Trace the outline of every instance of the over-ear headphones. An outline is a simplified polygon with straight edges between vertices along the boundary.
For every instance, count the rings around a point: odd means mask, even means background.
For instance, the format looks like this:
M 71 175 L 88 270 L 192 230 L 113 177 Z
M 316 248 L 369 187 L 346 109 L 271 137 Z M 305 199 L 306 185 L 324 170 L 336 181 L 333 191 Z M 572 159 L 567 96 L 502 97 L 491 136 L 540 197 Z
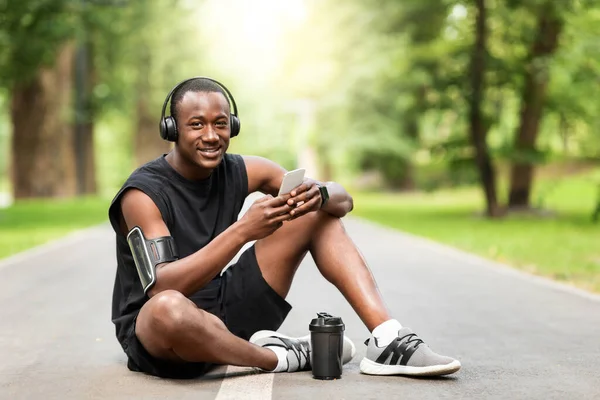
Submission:
M 165 140 L 174 142 L 177 141 L 178 135 L 177 125 L 175 119 L 171 116 L 165 116 L 166 107 L 174 92 L 184 84 L 190 81 L 198 79 L 204 79 L 213 82 L 223 89 L 227 94 L 229 98 L 227 99 L 233 109 L 230 112 L 230 137 L 234 137 L 238 135 L 240 131 L 241 125 L 238 115 L 238 110 L 234 99 L 230 91 L 221 83 L 211 78 L 199 76 L 201 77 L 195 77 L 184 80 L 179 83 L 171 90 L 166 98 L 162 108 L 161 119 L 159 124 L 160 136 Z

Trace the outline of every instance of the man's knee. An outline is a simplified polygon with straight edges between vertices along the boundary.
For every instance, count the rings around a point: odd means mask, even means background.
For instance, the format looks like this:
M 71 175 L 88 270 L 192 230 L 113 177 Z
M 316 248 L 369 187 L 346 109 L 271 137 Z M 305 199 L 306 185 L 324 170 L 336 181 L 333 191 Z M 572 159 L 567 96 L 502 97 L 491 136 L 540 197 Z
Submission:
M 314 213 L 315 225 L 315 231 L 319 231 L 326 234 L 333 234 L 340 233 L 344 231 L 344 226 L 342 222 L 341 218 L 332 215 L 324 211 L 320 210 Z
M 146 321 L 145 325 L 151 328 L 155 334 L 157 333 L 166 338 L 170 338 L 178 336 L 184 332 L 194 331 L 196 335 L 201 335 L 203 331 L 213 327 L 224 327 L 219 318 L 198 308 L 194 303 L 179 292 L 174 290 L 166 290 L 155 295 L 146 305 L 150 305 L 145 316 Z
M 317 210 L 319 211 L 309 213 L 301 217 L 300 220 L 302 220 L 306 223 L 312 226 L 316 227 L 341 221 L 340 218 L 334 216 L 322 210 Z
M 169 336 L 181 330 L 189 319 L 185 316 L 190 314 L 190 308 L 195 307 L 191 301 L 178 291 L 172 290 L 167 290 L 154 295 L 140 313 L 143 318 L 143 325 L 151 329 L 154 333 L 158 333 L 162 335 Z
M 343 232 L 343 225 L 340 218 L 321 210 L 320 210 L 306 214 L 296 220 L 298 225 L 290 228 L 294 233 L 307 240 L 306 244 L 310 247 L 315 243 L 323 238 Z

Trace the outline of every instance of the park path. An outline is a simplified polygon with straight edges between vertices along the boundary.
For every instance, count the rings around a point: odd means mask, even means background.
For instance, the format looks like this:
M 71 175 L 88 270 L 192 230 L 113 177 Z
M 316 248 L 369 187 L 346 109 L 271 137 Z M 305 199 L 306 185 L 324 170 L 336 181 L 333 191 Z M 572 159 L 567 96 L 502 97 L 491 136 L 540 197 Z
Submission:
M 313 380 L 309 372 L 290 374 L 257 374 L 230 367 L 219 368 L 205 378 L 191 381 L 162 380 L 128 371 L 110 320 L 110 301 L 115 268 L 114 237 L 108 225 L 92 228 L 49 246 L 0 262 L 0 399 L 303 399 L 318 398 L 341 399 L 456 399 L 600 399 L 600 297 L 526 275 L 461 252 L 350 217 L 344 223 L 370 264 L 389 307 L 403 324 L 412 328 L 437 351 L 460 359 L 464 367 L 454 376 L 435 379 L 366 376 L 359 373 L 358 365 L 365 351 L 363 342 L 369 334 L 335 288 L 320 277 L 310 257 L 302 264 L 288 299 L 294 307 L 281 330 L 291 335 L 305 335 L 311 318 L 320 310 L 343 316 L 347 334 L 357 345 L 357 356 L 345 367 L 342 380 L 324 382 Z

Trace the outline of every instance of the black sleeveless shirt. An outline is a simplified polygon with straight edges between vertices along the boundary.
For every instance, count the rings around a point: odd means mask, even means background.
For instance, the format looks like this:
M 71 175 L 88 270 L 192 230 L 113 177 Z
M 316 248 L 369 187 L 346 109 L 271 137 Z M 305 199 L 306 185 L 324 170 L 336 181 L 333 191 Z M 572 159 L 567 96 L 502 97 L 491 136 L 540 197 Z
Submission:
M 191 181 L 186 179 L 173 169 L 163 156 L 147 163 L 133 172 L 112 201 L 109 210 L 109 218 L 116 235 L 117 268 L 112 301 L 112 320 L 116 327 L 117 339 L 122 343 L 128 336 L 133 334 L 133 322 L 141 308 L 149 298 L 144 293 L 126 238 L 120 228 L 120 203 L 123 193 L 127 190 L 133 188 L 139 189 L 149 196 L 156 205 L 176 244 L 180 258 L 186 257 L 202 248 L 236 221 L 248 192 L 248 180 L 244 162 L 242 156 L 226 153 L 221 163 L 212 173 L 210 177 L 200 181 Z

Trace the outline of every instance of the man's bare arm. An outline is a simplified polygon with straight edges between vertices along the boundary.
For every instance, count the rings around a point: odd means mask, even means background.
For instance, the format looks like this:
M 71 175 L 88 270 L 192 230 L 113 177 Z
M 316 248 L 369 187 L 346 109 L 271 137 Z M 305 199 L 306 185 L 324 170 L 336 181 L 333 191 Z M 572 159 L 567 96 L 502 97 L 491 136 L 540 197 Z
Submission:
M 257 191 L 274 196 L 277 196 L 284 176 L 287 171 L 282 167 L 273 161 L 257 156 L 243 156 L 248 177 L 248 184 L 249 194 Z
M 259 191 L 276 196 L 286 171 L 285 169 L 272 161 L 261 157 L 251 156 L 244 156 L 244 159 L 247 171 L 249 192 Z M 314 198 L 319 197 L 318 189 L 315 184 L 325 185 L 329 193 L 329 200 L 322 210 L 340 218 L 344 216 L 353 209 L 353 200 L 349 193 L 339 184 L 335 182 L 328 182 L 324 183 L 311 179 L 308 179 L 296 190 L 291 193 L 293 201 L 306 201 L 305 197 Z M 304 210 L 295 210 L 296 215 Z M 308 207 L 313 204 L 307 204 Z
M 173 289 L 178 291 L 187 296 L 192 294 L 204 286 L 223 269 L 226 264 L 233 258 L 242 247 L 248 241 L 240 224 L 234 224 L 197 252 L 176 261 L 158 265 L 156 271 L 156 284 L 147 292 L 150 297 L 164 290 Z M 135 189 L 131 189 L 124 194 L 121 203 L 121 209 L 128 231 L 135 226 L 140 227 L 148 239 L 156 238 L 162 236 L 169 236 L 170 232 L 163 220 L 160 212 L 152 200 L 142 191 Z

